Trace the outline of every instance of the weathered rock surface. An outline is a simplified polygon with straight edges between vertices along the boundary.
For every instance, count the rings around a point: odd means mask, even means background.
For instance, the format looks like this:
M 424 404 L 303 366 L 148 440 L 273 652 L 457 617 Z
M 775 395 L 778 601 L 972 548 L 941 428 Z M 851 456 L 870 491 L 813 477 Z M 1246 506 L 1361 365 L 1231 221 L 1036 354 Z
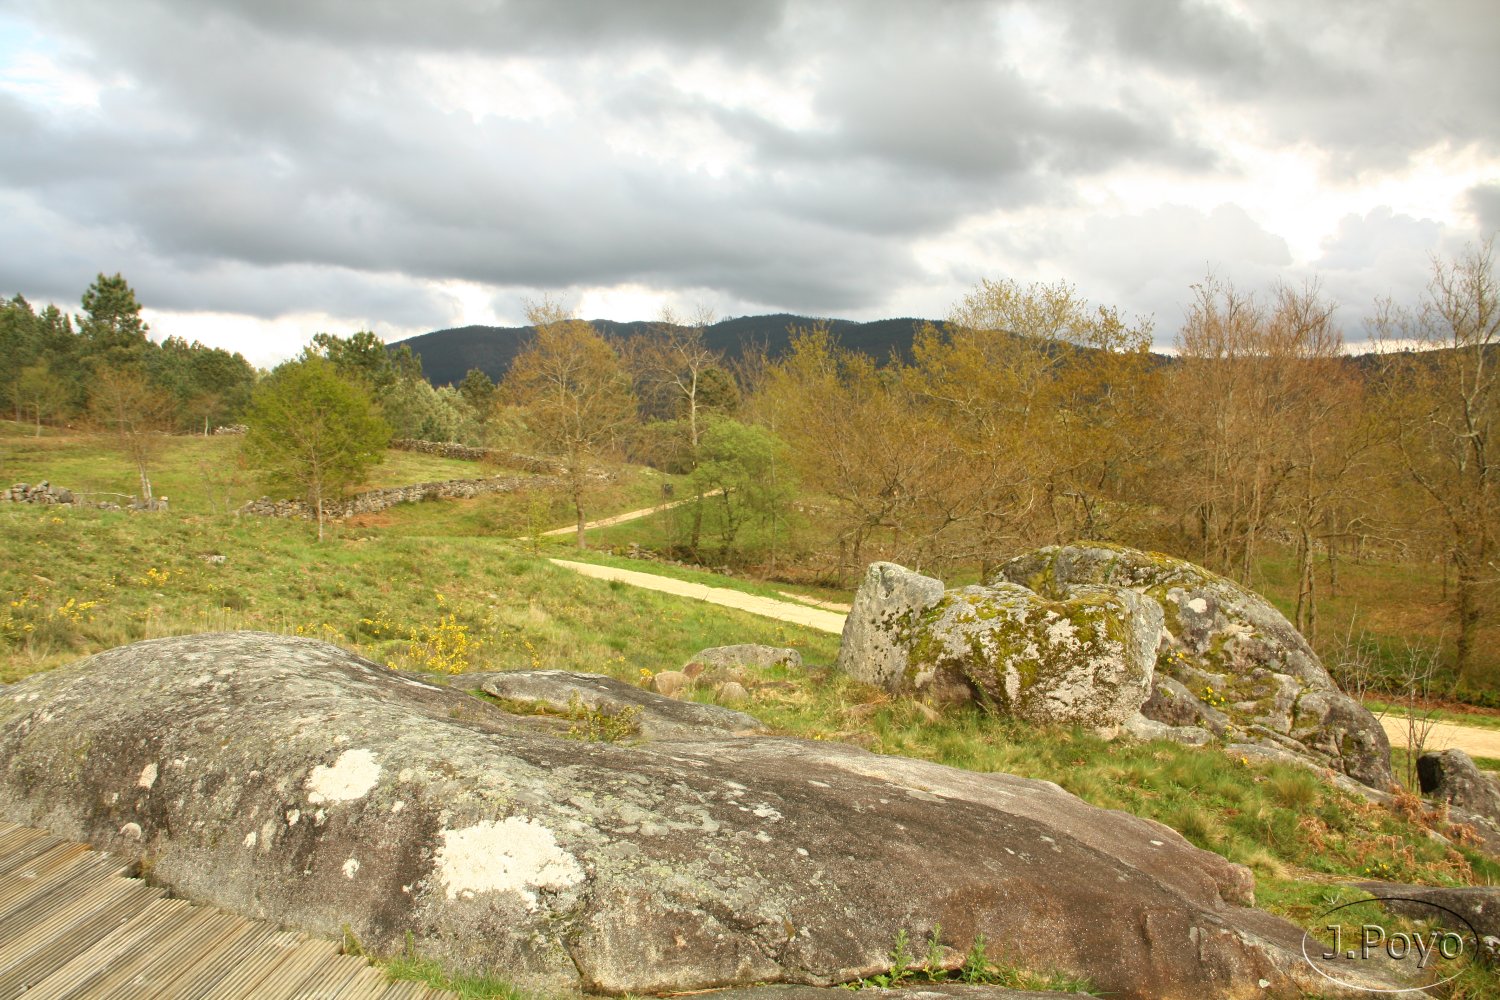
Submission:
M 1058 596 L 1079 585 L 1101 585 L 1131 590 L 1151 599 L 1162 608 L 1167 634 L 1157 658 L 1157 674 L 1178 680 L 1177 706 L 1163 711 L 1167 698 L 1153 697 L 1143 708 L 1146 715 L 1172 725 L 1190 724 L 1217 730 L 1222 716 L 1226 735 L 1282 747 L 1321 761 L 1372 787 L 1384 790 L 1392 783 L 1389 741 L 1377 721 L 1364 707 L 1340 691 L 1306 641 L 1268 601 L 1230 581 L 1181 559 L 1100 543 L 1048 547 L 1013 559 L 1002 567 L 997 579 L 1024 585 L 1045 595 Z
M 840 671 L 864 682 L 894 690 L 904 683 L 909 665 L 910 634 L 925 612 L 942 598 L 945 589 L 942 581 L 913 572 L 893 563 L 877 562 L 869 565 L 846 618 L 836 665 Z
M 916 691 L 935 685 L 940 678 L 959 678 L 972 689 L 981 704 L 1028 721 L 1115 727 L 1135 715 L 1149 694 L 1162 624 L 1162 610 L 1133 591 L 1107 587 L 1075 586 L 1051 600 L 1019 584 L 1001 583 L 991 586 L 971 586 L 947 593 L 911 628 L 907 680 Z
M 1418 780 L 1422 793 L 1486 817 L 1500 823 L 1500 780 L 1482 771 L 1463 750 L 1451 749 L 1440 752 L 1423 754 L 1417 761 Z
M 655 739 L 760 733 L 766 728 L 760 721 L 744 713 L 717 706 L 683 701 L 650 692 L 604 675 L 557 670 L 524 670 L 461 675 L 454 679 L 454 685 L 466 689 L 478 689 L 494 697 L 544 706 L 554 712 L 567 712 L 579 707 L 628 720 L 644 739 Z
M 804 662 L 799 651 L 793 648 L 776 647 L 762 644 L 737 644 L 701 650 L 692 657 L 690 662 L 697 663 L 708 669 L 730 669 L 738 667 L 771 668 L 778 666 L 801 668 Z
M 755 737 L 622 745 L 561 740 L 537 723 L 457 690 L 399 674 L 322 642 L 255 633 L 166 638 L 120 648 L 21 682 L 0 697 L 0 817 L 153 860 L 153 877 L 185 896 L 326 934 L 347 927 L 376 951 L 395 951 L 411 933 L 418 949 L 464 971 L 493 970 L 529 988 L 641 993 L 767 982 L 828 986 L 885 970 L 898 931 L 919 942 L 940 922 L 952 967 L 976 935 L 1005 944 L 1009 961 L 1088 975 L 1114 997 L 1169 998 L 1290 996 L 1328 986 L 1303 962 L 1297 927 L 1250 908 L 1251 874 L 1155 823 L 1091 807 L 1052 784 L 873 754 L 844 745 Z

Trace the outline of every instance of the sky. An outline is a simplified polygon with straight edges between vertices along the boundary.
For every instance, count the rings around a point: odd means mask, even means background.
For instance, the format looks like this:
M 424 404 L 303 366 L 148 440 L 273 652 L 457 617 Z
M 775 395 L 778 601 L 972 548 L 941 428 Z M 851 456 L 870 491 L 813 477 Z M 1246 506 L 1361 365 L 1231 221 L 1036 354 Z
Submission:
M 264 366 L 293 355 L 316 333 L 372 329 L 387 340 L 469 323 L 522 324 L 527 302 L 552 297 L 588 318 L 654 319 L 664 307 L 725 317 L 775 312 L 865 320 L 905 316 L 941 318 L 983 279 L 1072 283 L 1088 300 L 1152 322 L 1158 344 L 1171 345 L 1196 283 L 1211 273 L 1257 295 L 1316 280 L 1354 343 L 1379 297 L 1418 304 L 1435 258 L 1449 258 L 1500 230 L 1500 11 L 1493 0 L 966 0 L 706 3 L 701 0 L 362 0 L 0 0 L 0 293 L 73 310 L 97 272 L 125 275 L 154 331 L 231 349 Z

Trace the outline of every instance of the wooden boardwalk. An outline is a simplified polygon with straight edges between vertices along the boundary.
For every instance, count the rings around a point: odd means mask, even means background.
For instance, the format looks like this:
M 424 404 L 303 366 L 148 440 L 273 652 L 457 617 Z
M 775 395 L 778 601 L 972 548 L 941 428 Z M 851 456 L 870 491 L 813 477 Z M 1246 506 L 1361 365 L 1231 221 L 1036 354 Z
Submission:
M 456 995 L 413 983 L 391 983 L 364 958 L 341 954 L 338 944 L 229 914 L 214 907 L 168 898 L 165 890 L 127 876 L 135 865 L 36 829 L 0 822 L 0 1000 L 22 997 L 26 1000 L 135 1000 L 222 1000 L 302 998 L 365 1000 L 446 1000 Z

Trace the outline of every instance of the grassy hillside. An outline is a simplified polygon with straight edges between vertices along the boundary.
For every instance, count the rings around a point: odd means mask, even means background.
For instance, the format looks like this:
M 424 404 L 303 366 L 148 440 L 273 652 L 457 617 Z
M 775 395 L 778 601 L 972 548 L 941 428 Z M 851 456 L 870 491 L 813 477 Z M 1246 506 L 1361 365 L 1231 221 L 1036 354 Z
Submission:
M 198 631 L 249 628 L 323 637 L 391 665 L 456 673 L 480 669 L 555 667 L 601 672 L 631 681 L 680 665 L 701 647 L 736 642 L 786 643 L 802 650 L 808 669 L 746 671 L 750 711 L 787 736 L 850 741 L 880 753 L 908 755 L 981 771 L 997 770 L 1052 780 L 1091 802 L 1160 820 L 1200 845 L 1253 868 L 1261 905 L 1316 929 L 1321 912 L 1357 895 L 1339 882 L 1369 876 L 1449 884 L 1495 882 L 1500 866 L 1452 839 L 1462 836 L 1408 795 L 1391 810 L 1352 799 L 1299 770 L 1247 762 L 1213 748 L 1191 749 L 1163 742 L 1122 746 L 1080 729 L 1029 726 L 961 710 L 940 717 L 832 672 L 838 638 L 728 610 L 579 576 L 548 563 L 547 555 L 575 556 L 565 543 L 517 541 L 514 536 L 556 514 L 553 497 L 528 494 L 406 506 L 341 525 L 320 545 L 308 523 L 227 516 L 213 477 L 234 468 L 232 440 L 173 439 L 156 478 L 173 503 L 167 514 L 0 505 L 0 542 L 8 556 L 0 566 L 0 681 L 10 681 L 134 639 Z M 128 491 L 133 473 L 88 438 L 0 436 L 0 477 L 106 491 Z M 379 474 L 384 483 L 473 473 L 475 467 L 393 452 Z M 661 494 L 659 476 L 634 471 L 599 496 L 600 514 L 635 508 Z M 1495 996 L 1500 983 L 1484 972 L 1468 972 L 1452 997 Z M 671 575 L 771 594 L 780 588 L 672 567 Z M 400 974 L 435 975 L 428 964 L 399 965 Z M 248 477 L 236 470 L 239 496 L 255 493 Z M 713 700 L 706 685 L 694 697 Z

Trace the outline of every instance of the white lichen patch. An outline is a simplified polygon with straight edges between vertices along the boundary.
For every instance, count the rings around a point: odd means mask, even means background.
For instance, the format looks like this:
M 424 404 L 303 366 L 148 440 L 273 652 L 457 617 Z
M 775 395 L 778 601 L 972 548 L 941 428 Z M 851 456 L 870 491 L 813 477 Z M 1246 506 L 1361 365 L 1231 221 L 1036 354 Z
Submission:
M 292 809 L 286 813 L 286 821 L 288 826 L 295 826 L 300 819 L 301 815 L 300 810 Z
M 309 802 L 314 804 L 353 801 L 363 797 L 373 789 L 379 780 L 381 769 L 370 749 L 355 749 L 343 752 L 331 767 L 319 765 L 313 768 L 305 783 Z
M 392 804 L 391 811 L 394 814 L 400 813 L 405 807 L 404 801 L 398 800 Z
M 1077 651 L 1080 647 L 1080 642 L 1077 636 L 1077 630 L 1072 622 L 1064 618 L 1060 618 L 1046 626 L 1046 633 L 1049 643 L 1054 646 L 1069 651 Z
M 154 761 L 144 766 L 137 781 L 138 787 L 149 789 L 153 787 L 158 777 L 158 765 Z
M 441 879 L 449 900 L 484 892 L 514 892 L 520 895 L 528 910 L 535 910 L 538 904 L 536 890 L 568 888 L 582 881 L 586 875 L 577 860 L 559 848 L 551 829 L 524 817 L 512 817 L 499 822 L 486 821 L 458 830 L 442 830 L 443 845 L 436 852 L 434 869 Z
M 142 827 L 138 824 L 134 822 L 127 822 L 121 827 L 119 831 L 121 835 L 137 840 L 142 839 L 143 833 Z
M 247 848 L 253 848 L 257 842 L 257 834 L 254 830 L 247 834 L 243 840 L 243 846 Z
M 360 868 L 360 864 L 358 860 L 351 857 L 345 861 L 342 867 L 343 874 L 348 879 L 352 880 L 355 876 Z
M 1203 598 L 1194 598 L 1187 603 L 1187 607 L 1192 611 L 1199 614 L 1206 613 L 1208 606 L 1207 601 Z

